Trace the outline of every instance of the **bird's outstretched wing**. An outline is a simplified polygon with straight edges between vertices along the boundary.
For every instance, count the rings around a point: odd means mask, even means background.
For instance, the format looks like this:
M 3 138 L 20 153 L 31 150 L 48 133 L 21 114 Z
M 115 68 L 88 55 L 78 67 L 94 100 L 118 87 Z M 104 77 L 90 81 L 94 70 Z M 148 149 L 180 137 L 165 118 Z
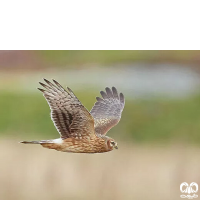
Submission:
M 94 129 L 94 121 L 92 116 L 91 115 L 74 94 L 71 89 L 67 87 L 66 91 L 57 81 L 53 80 L 54 84 L 49 81 L 45 79 L 43 80 L 48 84 L 41 83 L 40 81 L 40 83 L 45 89 L 46 90 L 38 88 L 43 94 L 47 101 L 50 107 L 51 111 L 51 118 L 54 123 L 55 126 L 60 134 L 62 139 L 71 138 L 82 139 L 95 136 Z
M 103 98 L 97 97 L 96 98 L 97 101 L 90 112 L 94 119 L 95 123 L 95 132 L 99 134 L 105 135 L 108 131 L 120 121 L 122 111 L 123 111 L 124 106 L 125 102 L 124 95 L 121 93 L 118 95 L 117 89 L 114 87 L 113 86 L 111 91 L 111 89 L 107 87 L 105 90 L 106 90 L 106 92 L 102 91 L 100 92 Z

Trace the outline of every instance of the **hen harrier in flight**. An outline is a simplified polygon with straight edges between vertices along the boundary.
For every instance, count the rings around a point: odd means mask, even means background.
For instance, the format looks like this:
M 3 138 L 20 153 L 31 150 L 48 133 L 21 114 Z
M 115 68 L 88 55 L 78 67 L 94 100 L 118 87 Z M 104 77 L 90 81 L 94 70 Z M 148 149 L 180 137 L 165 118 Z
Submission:
M 43 147 L 56 150 L 65 152 L 84 153 L 98 153 L 107 152 L 118 148 L 116 142 L 105 134 L 120 121 L 121 116 L 125 103 L 124 95 L 121 92 L 119 95 L 115 87 L 112 87 L 112 90 L 106 86 L 105 91 L 107 92 L 101 91 L 102 98 L 96 97 L 97 101 L 90 112 L 85 108 L 74 94 L 71 89 L 67 87 L 66 91 L 57 81 L 53 80 L 54 84 L 49 81 L 45 79 L 46 84 L 39 82 L 45 89 L 38 88 L 43 94 L 49 105 L 51 110 L 51 118 L 53 122 L 61 137 L 58 139 L 49 140 L 33 141 L 23 141 L 20 143 L 29 144 L 41 144 Z

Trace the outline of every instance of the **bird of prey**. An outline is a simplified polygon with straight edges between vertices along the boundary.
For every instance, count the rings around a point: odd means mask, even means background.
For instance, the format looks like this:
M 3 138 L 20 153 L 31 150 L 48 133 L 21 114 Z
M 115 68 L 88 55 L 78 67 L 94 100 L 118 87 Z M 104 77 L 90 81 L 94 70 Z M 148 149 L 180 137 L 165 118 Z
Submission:
M 117 89 L 114 87 L 110 88 L 106 87 L 105 90 L 100 92 L 102 98 L 96 96 L 96 102 L 90 112 L 85 108 L 75 95 L 70 88 L 64 89 L 57 81 L 53 80 L 53 83 L 45 79 L 46 84 L 39 82 L 45 89 L 37 88 L 42 92 L 50 107 L 51 111 L 51 118 L 56 128 L 60 135 L 60 138 L 58 139 L 35 141 L 23 141 L 20 143 L 29 144 L 41 144 L 43 147 L 56 150 L 65 152 L 82 153 L 101 153 L 110 151 L 114 149 L 118 149 L 117 142 L 113 139 L 105 135 L 107 132 L 120 121 L 121 116 L 125 103 L 124 95 L 122 93 L 118 94 Z

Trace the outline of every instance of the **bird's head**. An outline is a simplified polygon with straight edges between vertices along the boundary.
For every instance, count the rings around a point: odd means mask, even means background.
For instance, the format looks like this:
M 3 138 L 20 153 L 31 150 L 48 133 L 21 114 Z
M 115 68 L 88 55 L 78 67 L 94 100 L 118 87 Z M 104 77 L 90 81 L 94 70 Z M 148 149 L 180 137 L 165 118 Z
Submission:
M 109 139 L 107 142 L 108 148 L 111 150 L 115 149 L 113 148 L 118 149 L 117 142 L 116 143 L 113 139 Z

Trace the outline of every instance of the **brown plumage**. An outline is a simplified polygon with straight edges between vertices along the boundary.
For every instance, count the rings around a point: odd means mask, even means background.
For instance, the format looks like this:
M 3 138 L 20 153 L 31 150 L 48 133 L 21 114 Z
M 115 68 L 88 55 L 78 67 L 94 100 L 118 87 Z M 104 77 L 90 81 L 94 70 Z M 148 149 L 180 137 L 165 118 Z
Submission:
M 85 108 L 74 94 L 71 89 L 67 87 L 66 91 L 57 81 L 53 80 L 53 83 L 45 79 L 46 84 L 39 82 L 45 88 L 43 89 L 38 88 L 43 94 L 49 105 L 51 110 L 51 118 L 56 128 L 60 134 L 60 138 L 52 140 L 32 141 L 23 141 L 20 143 L 29 144 L 41 144 L 42 146 L 47 148 L 65 152 L 84 153 L 98 153 L 112 151 L 115 147 L 117 150 L 117 143 L 111 138 L 105 135 L 108 131 L 119 122 L 124 107 L 125 101 L 124 97 L 122 93 L 118 94 L 118 93 L 115 87 L 105 89 L 106 91 L 101 91 L 102 98 L 98 97 L 96 98 L 97 100 L 95 104 L 90 112 Z

